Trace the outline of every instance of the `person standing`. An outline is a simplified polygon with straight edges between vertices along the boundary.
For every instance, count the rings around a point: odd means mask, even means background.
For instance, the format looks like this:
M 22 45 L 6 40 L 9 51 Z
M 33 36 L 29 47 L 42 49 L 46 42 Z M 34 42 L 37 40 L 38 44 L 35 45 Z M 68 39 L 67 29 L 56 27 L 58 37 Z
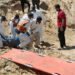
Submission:
M 39 46 L 37 45 L 39 45 L 41 41 L 40 40 L 41 37 L 39 37 L 43 35 L 41 35 L 42 33 L 41 31 L 40 33 L 40 28 L 42 24 L 42 19 L 39 15 L 39 17 L 36 18 L 38 19 L 33 19 L 30 23 L 30 30 L 29 32 L 30 36 L 32 45 L 34 41 L 35 43 L 35 47 L 39 48 Z
M 24 14 L 24 4 L 27 4 L 28 6 L 28 13 L 30 10 L 30 4 L 28 0 L 20 0 L 21 2 L 22 11 Z
M 32 3 L 35 8 L 35 5 L 37 5 L 37 9 L 39 9 L 40 5 L 38 4 L 40 4 L 40 0 L 32 0 Z
M 37 9 L 36 10 L 34 6 L 33 5 L 31 12 L 33 13 L 34 17 L 34 19 L 38 19 L 36 18 L 40 16 L 41 17 L 44 24 L 46 24 L 46 19 L 42 12 L 43 11 L 41 11 Z M 40 44 L 44 43 L 43 42 L 42 33 L 42 28 L 43 30 L 42 25 L 41 23 L 40 27 L 40 31 L 39 29 L 40 33 Z
M 4 23 L 7 21 L 5 16 L 1 16 L 0 23 L 0 33 L 5 39 L 6 36 L 4 27 Z
M 17 14 L 12 18 L 11 19 L 9 23 L 10 30 L 10 34 L 11 38 L 15 38 L 16 36 L 15 28 L 16 30 L 17 26 L 18 22 L 19 24 L 20 18 L 18 14 Z
M 60 43 L 60 48 L 57 49 L 60 50 L 61 50 L 65 48 L 66 46 L 65 40 L 65 36 L 66 24 L 66 15 L 64 11 L 62 10 L 61 9 L 59 4 L 57 4 L 56 3 L 55 8 L 58 13 L 57 19 L 58 29 L 58 36 Z
M 7 20 L 5 16 L 1 16 L 0 19 L 0 48 L 4 47 L 3 46 L 2 38 L 3 39 L 7 38 L 6 37 L 4 26 L 5 21 L 7 21 Z

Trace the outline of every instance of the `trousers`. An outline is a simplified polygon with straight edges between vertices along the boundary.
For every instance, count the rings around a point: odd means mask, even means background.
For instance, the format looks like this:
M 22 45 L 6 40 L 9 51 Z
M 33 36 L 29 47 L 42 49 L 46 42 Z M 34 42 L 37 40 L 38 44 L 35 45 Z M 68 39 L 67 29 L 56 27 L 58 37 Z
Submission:
M 35 5 L 37 5 L 37 9 L 39 9 L 40 5 L 38 4 L 40 4 L 40 0 L 35 0 L 37 1 L 33 0 L 32 1 L 32 3 L 35 8 Z
M 62 48 L 66 45 L 65 40 L 65 32 L 66 28 L 64 27 L 63 27 L 63 31 L 60 30 L 60 28 L 58 28 L 58 36 L 60 43 L 60 47 Z
M 24 13 L 24 4 L 27 4 L 28 6 L 28 11 L 30 11 L 30 5 L 29 1 L 21 1 L 22 12 Z
M 40 43 L 40 34 L 41 33 L 38 32 L 34 33 L 31 37 L 31 41 L 33 45 L 33 43 L 34 41 L 36 46 L 38 46 Z

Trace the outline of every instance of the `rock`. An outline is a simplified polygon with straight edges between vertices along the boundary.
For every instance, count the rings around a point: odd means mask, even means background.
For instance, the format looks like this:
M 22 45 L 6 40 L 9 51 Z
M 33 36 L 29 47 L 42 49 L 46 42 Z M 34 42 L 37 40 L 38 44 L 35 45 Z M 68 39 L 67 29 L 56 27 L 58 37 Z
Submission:
M 21 4 L 17 2 L 17 3 L 12 4 L 10 7 L 11 10 L 13 11 L 17 10 L 21 10 Z
M 5 69 L 5 71 L 9 72 L 13 69 L 9 66 L 7 66 L 3 69 Z
M 0 59 L 0 68 L 3 68 L 5 65 L 5 60 L 4 59 Z
M 8 11 L 8 7 L 4 5 L 0 5 L 0 15 L 6 15 Z
M 48 5 L 44 2 L 42 2 L 40 6 L 40 8 L 42 8 L 44 10 L 48 10 Z

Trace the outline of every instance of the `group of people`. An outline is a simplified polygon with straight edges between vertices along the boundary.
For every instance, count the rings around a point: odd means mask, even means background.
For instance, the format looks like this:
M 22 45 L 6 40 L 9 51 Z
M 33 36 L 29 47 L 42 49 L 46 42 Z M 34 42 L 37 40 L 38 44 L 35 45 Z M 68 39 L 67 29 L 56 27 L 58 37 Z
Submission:
M 2 48 L 2 47 L 7 45 L 8 46 L 12 46 L 18 48 L 26 48 L 24 47 L 32 48 L 33 44 L 36 48 L 37 47 L 43 42 L 42 37 L 42 20 L 44 24 L 46 24 L 46 20 L 42 12 L 39 10 L 39 6 L 40 0 L 32 0 L 33 4 L 33 6 L 31 10 L 29 9 L 30 12 L 28 14 L 24 14 L 24 15 L 21 19 L 17 13 L 14 17 L 12 17 L 9 23 L 10 33 L 10 38 L 7 38 L 5 32 L 4 33 L 4 29 L 3 25 L 6 20 L 6 17 L 4 16 L 1 17 L 0 24 L 0 48 Z M 65 42 L 65 38 L 66 22 L 66 16 L 65 12 L 61 9 L 59 4 L 56 4 L 55 7 L 56 11 L 58 11 L 57 21 L 58 27 L 58 36 L 60 43 L 60 48 L 57 49 L 59 50 L 63 49 L 67 47 Z M 30 9 L 30 5 L 28 1 L 26 0 L 21 0 L 22 8 L 23 13 L 24 11 L 24 3 L 27 3 L 29 6 Z M 38 9 L 35 9 L 35 4 L 37 4 L 37 7 Z
M 31 49 L 33 45 L 38 48 L 38 44 L 39 46 L 41 44 L 43 40 L 42 39 L 42 20 L 44 24 L 45 22 L 46 24 L 46 20 L 43 14 L 40 10 L 36 9 L 34 8 L 36 7 L 32 7 L 31 13 L 30 11 L 28 14 L 24 14 L 24 15 L 21 19 L 20 16 L 17 14 L 13 17 L 10 19 L 9 26 L 10 32 L 10 36 L 11 37 L 7 38 L 4 31 L 3 25 L 2 25 L 5 20 L 6 22 L 6 18 L 7 17 L 3 16 L 1 18 L 0 26 L 2 26 L 0 30 L 0 37 L 1 35 L 0 40 L 1 38 L 0 42 L 0 44 L 1 42 L 0 47 L 7 46 L 5 45 L 10 46 L 11 44 L 11 47 L 22 48 L 27 48 L 27 47 Z

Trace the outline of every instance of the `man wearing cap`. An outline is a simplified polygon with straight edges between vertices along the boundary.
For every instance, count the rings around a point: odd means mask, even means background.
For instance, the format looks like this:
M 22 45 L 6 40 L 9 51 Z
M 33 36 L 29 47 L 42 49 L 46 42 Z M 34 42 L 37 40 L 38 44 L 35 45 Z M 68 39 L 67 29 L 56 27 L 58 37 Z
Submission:
M 4 25 L 3 25 L 6 20 L 6 17 L 5 16 L 1 16 L 0 23 L 0 48 L 3 47 L 2 38 L 6 38 L 5 30 L 4 29 Z
M 15 17 L 13 17 L 10 21 L 9 25 L 10 29 L 10 32 L 11 36 L 10 34 L 11 38 L 15 38 L 16 34 L 15 30 L 17 26 L 17 24 L 18 24 L 20 19 L 18 14 L 16 14 Z
M 60 5 L 58 3 L 57 5 L 56 3 L 55 8 L 58 13 L 57 19 L 58 27 L 58 36 L 60 43 L 60 48 L 57 49 L 60 50 L 61 50 L 65 48 L 66 46 L 65 40 L 65 36 L 66 24 L 66 15 L 64 11 L 60 9 Z

